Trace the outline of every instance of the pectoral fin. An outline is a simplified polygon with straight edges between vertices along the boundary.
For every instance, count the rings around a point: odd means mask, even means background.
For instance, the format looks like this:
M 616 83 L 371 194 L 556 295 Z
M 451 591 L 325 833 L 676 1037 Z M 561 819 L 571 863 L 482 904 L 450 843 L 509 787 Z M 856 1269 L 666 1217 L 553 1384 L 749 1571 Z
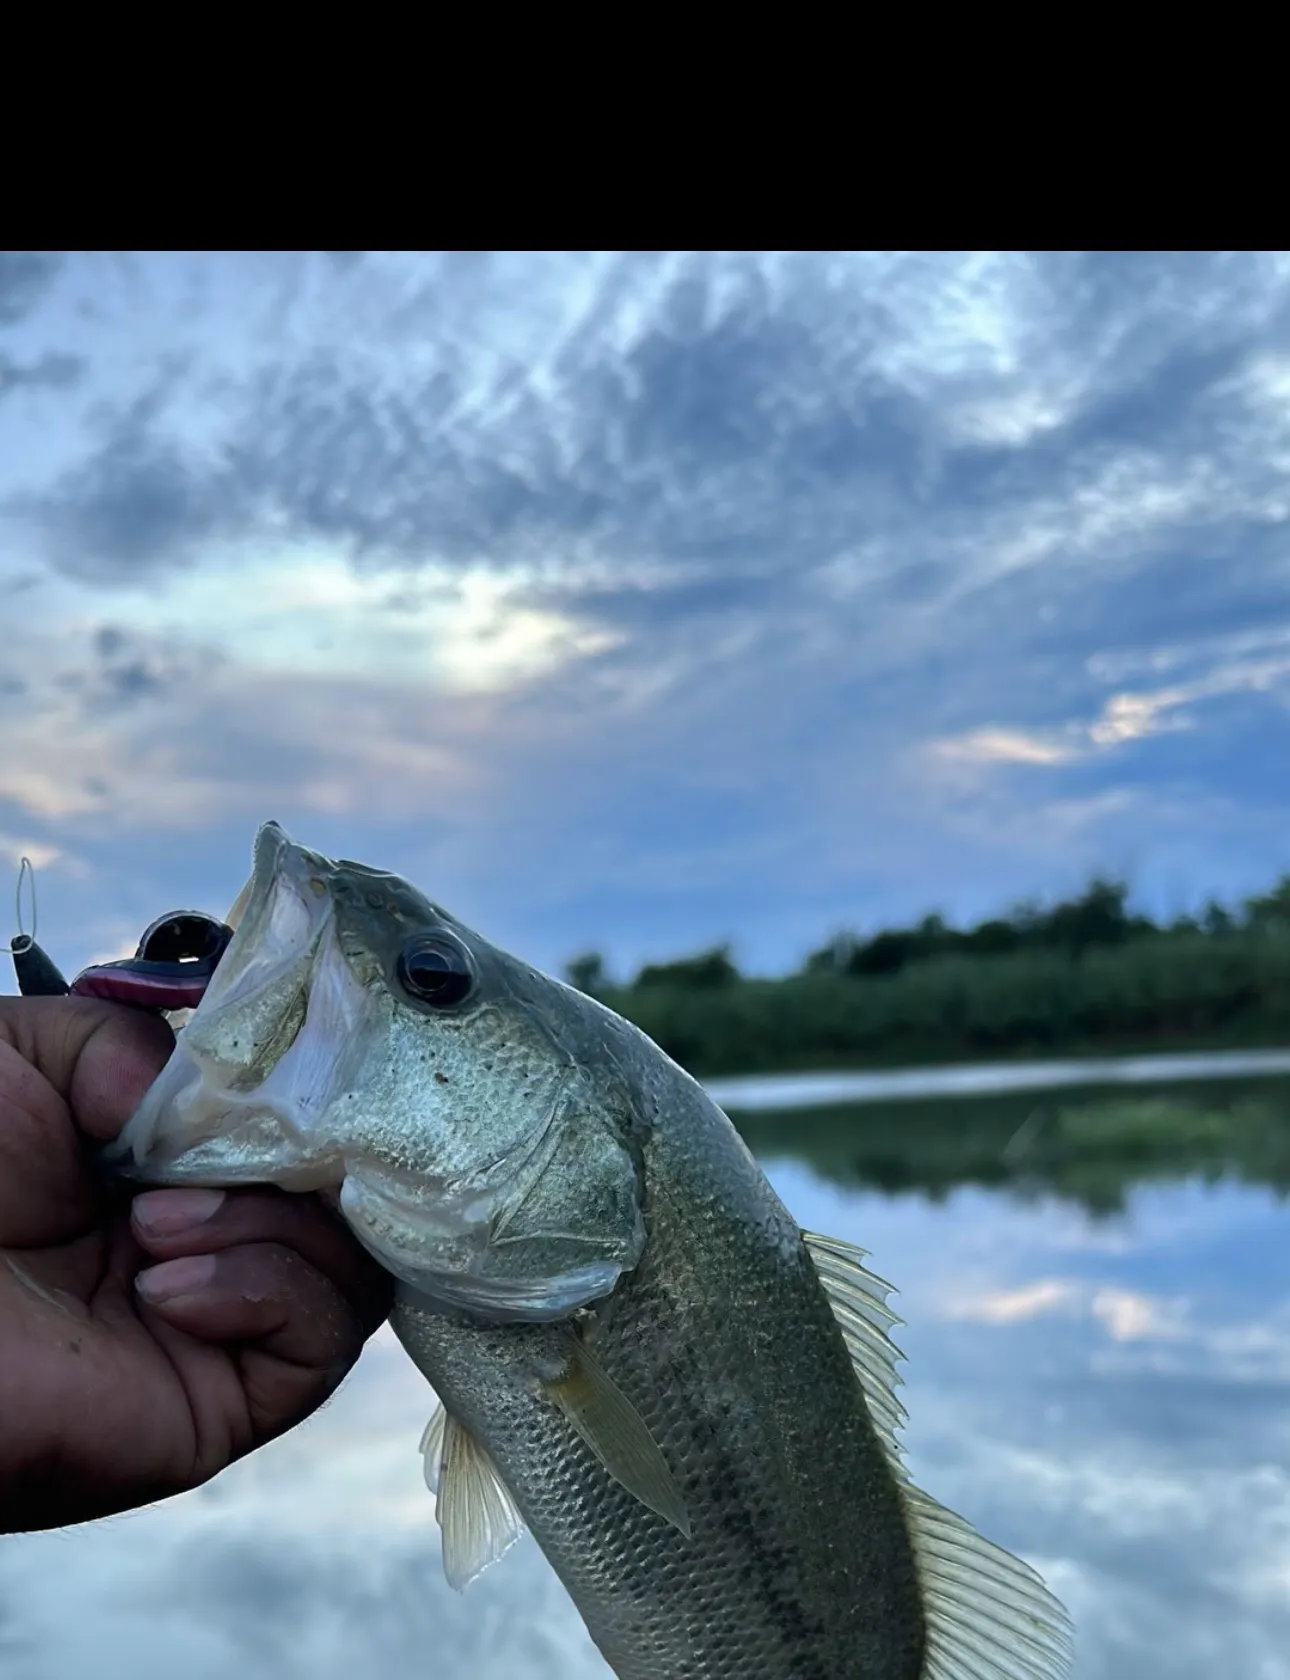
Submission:
M 543 1381 L 543 1389 L 607 1470 L 623 1486 L 650 1509 L 677 1528 L 688 1539 L 692 1531 L 684 1499 L 661 1450 L 634 1406 L 575 1337 L 567 1338 L 568 1366 L 560 1377 Z
M 492 1563 L 498 1560 L 524 1532 L 524 1523 L 485 1449 L 442 1405 L 431 1417 L 420 1442 L 427 1484 L 436 1494 L 436 1515 L 441 1528 L 444 1571 L 449 1584 L 459 1592 Z

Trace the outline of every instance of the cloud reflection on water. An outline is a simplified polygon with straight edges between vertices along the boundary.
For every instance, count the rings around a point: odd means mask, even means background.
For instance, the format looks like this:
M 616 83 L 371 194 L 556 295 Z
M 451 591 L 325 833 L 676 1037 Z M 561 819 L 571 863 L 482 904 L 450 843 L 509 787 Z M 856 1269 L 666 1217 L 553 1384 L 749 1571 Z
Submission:
M 900 1291 L 910 1466 L 918 1482 L 1041 1568 L 1077 1618 L 1079 1680 L 1210 1680 L 1216 1665 L 1250 1680 L 1284 1677 L 1290 1625 L 1285 1587 L 1290 1577 L 1290 1294 L 1284 1282 L 1290 1213 L 1262 1190 L 1160 1185 L 1132 1192 L 1125 1220 L 1093 1221 L 1067 1204 L 1025 1203 L 969 1188 L 936 1205 L 914 1195 L 892 1198 L 831 1186 L 794 1161 L 778 1160 L 768 1170 L 800 1222 L 860 1242 Z M 421 1484 L 416 1444 L 431 1402 L 425 1386 L 384 1331 L 344 1390 L 310 1424 L 230 1471 L 209 1489 L 143 1512 L 73 1531 L 0 1543 L 0 1639 L 12 1680 L 69 1680 L 92 1668 L 104 1680 L 228 1680 L 347 1680 L 355 1671 L 423 1679 L 589 1680 L 607 1673 L 564 1593 L 529 1540 L 460 1597 L 443 1583 L 432 1500 Z M 964 1313 L 964 1302 L 1011 1302 L 1019 1310 Z

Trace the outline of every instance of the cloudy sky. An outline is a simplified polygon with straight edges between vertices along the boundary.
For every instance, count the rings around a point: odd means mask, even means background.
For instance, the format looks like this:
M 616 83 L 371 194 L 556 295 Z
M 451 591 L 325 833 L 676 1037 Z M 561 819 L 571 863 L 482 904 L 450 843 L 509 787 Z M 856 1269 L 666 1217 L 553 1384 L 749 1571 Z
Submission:
M 620 968 L 729 935 L 749 967 L 787 966 L 838 923 L 865 925 L 934 908 L 971 917 L 1026 893 L 1066 890 L 1096 866 L 1127 872 L 1156 912 L 1261 887 L 1286 866 L 1290 798 L 1290 259 L 1253 255 L 334 254 L 0 256 L 0 869 L 27 851 L 40 866 L 43 937 L 67 967 L 126 948 L 153 915 L 184 903 L 222 911 L 242 881 L 255 824 L 271 814 L 315 846 L 401 870 L 482 930 L 548 968 L 595 944 Z

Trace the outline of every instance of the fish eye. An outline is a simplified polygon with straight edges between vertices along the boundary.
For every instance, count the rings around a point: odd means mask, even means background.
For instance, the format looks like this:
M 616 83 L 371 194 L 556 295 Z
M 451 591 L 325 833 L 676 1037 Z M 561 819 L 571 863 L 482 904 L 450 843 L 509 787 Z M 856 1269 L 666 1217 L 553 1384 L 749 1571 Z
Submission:
M 465 952 L 454 941 L 441 937 L 420 936 L 406 944 L 399 956 L 396 968 L 398 982 L 410 995 L 437 1008 L 449 1008 L 463 1001 L 473 987 L 473 973 Z

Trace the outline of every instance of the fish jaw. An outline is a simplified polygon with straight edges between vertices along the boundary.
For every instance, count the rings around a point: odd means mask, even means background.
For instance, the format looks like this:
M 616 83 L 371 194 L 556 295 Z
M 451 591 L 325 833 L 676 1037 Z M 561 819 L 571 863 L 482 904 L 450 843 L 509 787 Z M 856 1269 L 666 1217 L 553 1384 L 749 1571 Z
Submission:
M 140 1182 L 225 1185 L 271 1182 L 292 1190 L 339 1187 L 345 1172 L 330 1121 L 352 1085 L 381 1000 L 355 979 L 339 946 L 333 902 L 324 872 L 325 862 L 294 843 L 276 823 L 267 823 L 257 835 L 253 873 L 238 901 L 235 936 L 165 1066 L 104 1158 L 107 1165 Z

